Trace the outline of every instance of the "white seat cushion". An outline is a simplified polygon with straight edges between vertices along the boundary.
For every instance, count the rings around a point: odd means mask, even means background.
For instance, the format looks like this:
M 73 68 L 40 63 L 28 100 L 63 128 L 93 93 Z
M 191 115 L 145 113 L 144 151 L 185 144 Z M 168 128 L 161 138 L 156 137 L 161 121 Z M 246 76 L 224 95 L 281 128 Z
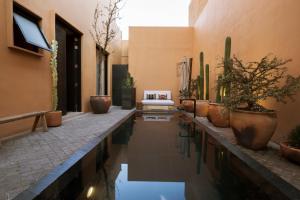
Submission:
M 174 101 L 170 100 L 142 100 L 142 104 L 145 105 L 161 105 L 168 106 L 172 106 L 174 105 Z

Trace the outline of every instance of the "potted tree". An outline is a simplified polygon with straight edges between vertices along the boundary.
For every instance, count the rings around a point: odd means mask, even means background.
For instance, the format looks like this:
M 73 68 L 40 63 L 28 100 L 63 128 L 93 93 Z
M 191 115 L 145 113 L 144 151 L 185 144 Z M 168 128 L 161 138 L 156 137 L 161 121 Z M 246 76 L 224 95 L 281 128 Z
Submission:
M 189 89 L 187 88 L 179 91 L 179 95 L 180 99 L 195 99 L 197 95 L 197 79 L 192 79 L 191 78 L 189 86 L 190 85 Z M 183 103 L 182 104 L 180 108 L 184 109 L 187 112 L 194 112 L 194 101 L 190 100 L 185 100 L 181 102 Z
M 100 7 L 103 5 L 98 3 L 94 11 L 94 19 L 92 25 L 92 30 L 89 31 L 94 40 L 100 52 L 97 54 L 99 63 L 100 63 L 100 68 L 103 60 L 104 55 L 109 55 L 109 51 L 111 44 L 114 40 L 117 35 L 116 21 L 119 19 L 119 13 L 120 9 L 119 5 L 123 0 L 110 0 L 107 6 Z M 100 89 L 99 95 L 95 95 L 90 97 L 90 104 L 92 109 L 95 114 L 107 113 L 111 105 L 111 97 L 108 95 L 104 95 L 102 90 Z M 101 79 L 102 70 L 100 69 L 98 78 Z
M 131 77 L 130 73 L 128 73 L 126 78 L 123 83 L 122 92 L 122 109 L 131 109 L 135 107 L 136 99 L 136 92 L 135 83 L 133 77 Z
M 56 127 L 61 125 L 62 123 L 62 111 L 58 111 L 57 108 L 58 103 L 57 86 L 58 77 L 57 70 L 57 58 L 58 42 L 55 40 L 54 39 L 51 43 L 51 47 L 52 51 L 51 50 L 50 64 L 52 83 L 52 111 L 46 113 L 46 117 L 47 125 L 50 127 Z
M 286 74 L 287 68 L 283 66 L 292 60 L 285 60 L 275 57 L 265 56 L 258 62 L 254 62 L 244 63 L 242 60 L 235 57 L 232 59 L 232 63 L 230 71 L 227 75 L 222 77 L 219 82 L 224 85 L 230 83 L 230 95 L 224 97 L 224 104 L 231 111 L 230 120 L 230 124 L 237 139 L 240 144 L 248 148 L 256 150 L 265 148 L 275 131 L 277 123 L 276 111 L 265 108 L 260 102 L 269 98 L 274 98 L 279 102 L 286 103 L 286 97 L 292 98 L 296 93 L 300 87 L 300 76 L 294 77 Z M 285 83 L 280 85 L 284 79 Z
M 282 155 L 288 159 L 298 164 L 300 164 L 300 125 L 299 125 L 294 129 L 292 130 L 289 136 L 288 142 L 284 142 L 280 143 L 280 150 Z
M 209 103 L 208 111 L 208 115 L 207 117 L 210 122 L 215 126 L 217 127 L 221 127 L 225 128 L 230 126 L 229 114 L 229 110 L 225 107 L 223 101 L 224 97 L 229 95 L 230 94 L 230 90 L 229 89 L 230 83 L 226 82 L 223 83 L 219 81 L 221 80 L 223 76 L 228 76 L 226 75 L 230 72 L 231 60 L 231 38 L 227 37 L 225 41 L 225 50 L 223 62 L 220 65 L 221 68 L 223 68 L 223 74 L 219 74 L 217 83 L 216 92 L 216 101 L 214 102 Z

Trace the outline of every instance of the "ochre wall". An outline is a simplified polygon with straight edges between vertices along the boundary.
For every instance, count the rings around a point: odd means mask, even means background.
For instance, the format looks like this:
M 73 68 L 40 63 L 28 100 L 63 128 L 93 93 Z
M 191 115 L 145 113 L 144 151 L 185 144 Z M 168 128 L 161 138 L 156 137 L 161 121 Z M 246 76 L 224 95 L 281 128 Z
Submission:
M 49 65 L 49 52 L 44 51 L 43 56 L 39 57 L 19 50 L 8 48 L 7 31 L 7 22 L 12 19 L 7 19 L 6 11 L 11 11 L 7 6 L 13 0 L 0 0 L 0 98 L 0 117 L 30 112 L 51 109 L 51 79 Z M 18 0 L 17 2 L 42 18 L 42 29 L 46 37 L 49 42 L 55 38 L 55 13 L 64 19 L 81 32 L 83 33 L 81 40 L 81 45 L 82 88 L 82 111 L 89 111 L 89 97 L 96 94 L 96 66 L 96 45 L 89 32 L 93 18 L 94 9 L 98 0 L 83 1 L 79 0 L 45 0 L 41 1 L 37 0 Z M 27 130 L 32 124 L 33 119 L 30 119 L 4 125 L 0 125 L 0 138 L 6 137 L 16 132 Z M 111 77 L 111 63 L 119 64 L 121 61 L 121 34 L 118 34 L 117 38 L 113 45 L 113 53 L 109 58 L 109 77 Z M 111 91 L 111 79 L 109 82 L 109 91 Z
M 136 82 L 137 94 L 137 101 L 141 101 L 143 98 L 143 94 L 144 90 L 172 90 L 172 97 L 178 104 L 178 98 L 179 94 L 178 92 L 179 80 L 177 76 L 177 68 L 176 64 L 181 61 L 184 56 L 188 57 L 192 57 L 192 42 L 193 30 L 192 28 L 170 27 L 129 27 L 129 42 L 128 46 L 129 64 L 129 70 Z
M 215 92 L 216 66 L 224 54 L 224 44 L 226 36 L 231 36 L 232 40 L 232 53 L 246 61 L 255 61 L 270 53 L 272 53 L 282 58 L 292 58 L 294 61 L 286 65 L 289 73 L 296 76 L 300 74 L 300 14 L 299 10 L 300 6 L 300 1 L 296 0 L 209 0 L 206 4 L 195 23 L 191 20 L 190 24 L 194 24 L 194 37 L 193 41 L 194 53 L 194 66 L 199 66 L 199 52 L 204 51 L 205 62 L 211 65 L 210 82 L 211 100 L 215 99 Z M 286 140 L 287 133 L 300 122 L 300 92 L 295 98 L 296 102 L 290 102 L 286 105 L 277 103 L 269 99 L 265 104 L 269 108 L 276 109 L 278 114 L 278 128 L 272 140 L 277 141 Z M 196 0 L 191 2 L 196 6 L 191 5 L 189 9 L 197 9 L 197 5 L 207 0 Z M 195 76 L 199 73 L 199 69 L 193 71 Z

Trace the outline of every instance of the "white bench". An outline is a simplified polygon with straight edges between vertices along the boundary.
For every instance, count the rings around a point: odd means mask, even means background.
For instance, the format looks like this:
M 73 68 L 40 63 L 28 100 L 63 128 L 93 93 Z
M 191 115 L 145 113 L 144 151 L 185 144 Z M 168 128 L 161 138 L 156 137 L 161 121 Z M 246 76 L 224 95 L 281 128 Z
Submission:
M 165 107 L 174 106 L 175 104 L 173 100 L 172 101 L 171 91 L 167 90 L 163 91 L 157 90 L 145 90 L 144 93 L 144 98 L 141 102 L 143 106 L 145 108 L 144 106 L 147 106 L 149 109 L 151 106 L 155 106 L 154 109 Z M 165 99 L 159 99 L 159 95 L 166 95 L 167 98 Z M 155 98 L 153 99 L 146 98 L 149 96 L 147 95 L 154 95 Z

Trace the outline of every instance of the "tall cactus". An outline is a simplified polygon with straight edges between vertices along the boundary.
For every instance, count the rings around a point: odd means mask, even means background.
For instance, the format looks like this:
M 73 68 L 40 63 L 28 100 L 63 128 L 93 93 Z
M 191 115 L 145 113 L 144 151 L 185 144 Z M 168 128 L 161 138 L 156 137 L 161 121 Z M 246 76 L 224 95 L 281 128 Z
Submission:
M 209 64 L 206 64 L 205 74 L 206 74 L 205 78 L 206 84 L 206 98 L 204 99 L 209 100 Z
M 226 37 L 225 43 L 225 47 L 224 64 L 224 76 L 227 76 L 229 72 L 230 73 L 231 57 L 231 37 Z M 229 96 L 230 92 L 230 86 L 231 85 L 227 84 L 224 89 L 225 89 L 225 96 Z
M 204 100 L 204 53 L 202 52 L 200 52 L 200 73 L 198 86 L 199 98 L 200 100 Z
M 216 92 L 216 103 L 221 103 L 222 101 L 221 93 L 222 87 L 220 83 L 219 83 L 222 78 L 222 75 L 219 75 L 218 78 Z

